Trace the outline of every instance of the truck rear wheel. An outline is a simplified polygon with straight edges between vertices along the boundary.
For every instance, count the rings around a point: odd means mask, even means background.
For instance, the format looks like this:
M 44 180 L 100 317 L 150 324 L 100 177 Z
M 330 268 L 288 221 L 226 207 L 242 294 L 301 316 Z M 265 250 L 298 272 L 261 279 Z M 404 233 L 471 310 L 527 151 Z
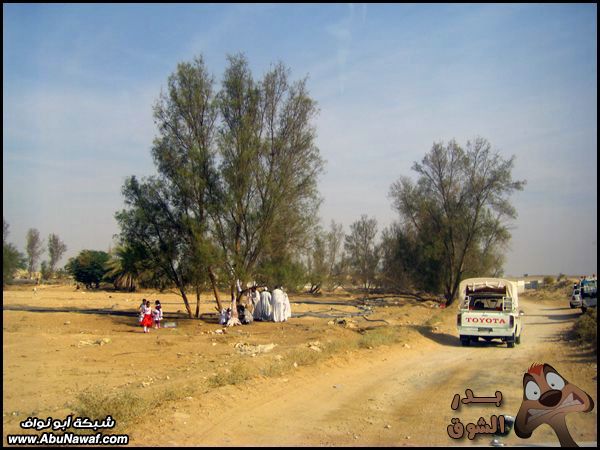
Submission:
M 515 341 L 513 340 L 507 340 L 507 347 L 510 348 L 514 348 L 515 344 Z
M 460 339 L 462 346 L 469 346 L 470 344 L 470 338 L 467 336 L 460 336 Z
M 521 342 L 521 335 L 519 334 L 516 338 L 515 342 L 518 346 Z

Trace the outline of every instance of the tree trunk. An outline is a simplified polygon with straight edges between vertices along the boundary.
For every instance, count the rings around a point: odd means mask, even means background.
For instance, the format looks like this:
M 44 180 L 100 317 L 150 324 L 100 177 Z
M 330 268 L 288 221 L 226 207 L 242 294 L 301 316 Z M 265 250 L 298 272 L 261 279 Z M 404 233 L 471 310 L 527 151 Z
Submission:
M 213 290 L 213 291 L 217 305 L 217 309 L 220 313 L 221 312 L 223 308 L 220 299 L 217 286 L 217 279 L 212 267 L 208 267 L 209 276 Z
M 187 312 L 190 319 L 193 318 L 192 312 L 190 307 L 189 302 L 185 293 L 183 289 L 180 288 L 180 290 L 185 307 Z
M 196 300 L 197 298 L 196 307 L 195 318 L 199 318 L 200 316 L 200 288 L 197 284 L 196 287 Z

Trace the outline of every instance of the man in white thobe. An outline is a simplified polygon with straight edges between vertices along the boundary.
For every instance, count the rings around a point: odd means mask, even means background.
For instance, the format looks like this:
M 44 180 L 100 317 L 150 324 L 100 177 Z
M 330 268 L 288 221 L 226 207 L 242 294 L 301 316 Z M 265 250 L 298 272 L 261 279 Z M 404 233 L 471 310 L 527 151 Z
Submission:
M 272 316 L 271 295 L 266 287 L 260 294 L 260 299 L 258 302 L 254 311 L 254 316 L 255 320 L 263 321 L 267 321 L 272 320 Z
M 291 318 L 291 306 L 288 295 L 284 290 L 284 321 L 287 321 L 287 319 Z
M 286 320 L 285 313 L 285 294 L 279 285 L 272 293 L 273 317 L 273 322 L 282 322 Z

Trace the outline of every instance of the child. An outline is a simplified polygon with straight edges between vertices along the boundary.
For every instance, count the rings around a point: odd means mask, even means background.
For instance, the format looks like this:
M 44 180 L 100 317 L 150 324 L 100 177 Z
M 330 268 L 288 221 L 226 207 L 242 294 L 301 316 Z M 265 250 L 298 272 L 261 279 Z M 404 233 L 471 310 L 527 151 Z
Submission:
M 148 327 L 152 328 L 152 309 L 150 303 L 150 301 L 146 301 L 145 305 L 141 308 L 143 313 L 143 317 L 141 321 L 141 325 L 142 325 L 144 329 L 144 333 L 148 333 L 149 332 Z
M 141 324 L 143 320 L 144 316 L 144 311 L 146 303 L 146 300 L 147 299 L 143 298 L 139 307 L 139 323 Z
M 160 322 L 163 318 L 162 306 L 161 305 L 159 300 L 155 300 L 155 307 L 153 311 L 152 312 L 153 318 L 156 325 L 155 328 L 158 329 L 160 328 Z

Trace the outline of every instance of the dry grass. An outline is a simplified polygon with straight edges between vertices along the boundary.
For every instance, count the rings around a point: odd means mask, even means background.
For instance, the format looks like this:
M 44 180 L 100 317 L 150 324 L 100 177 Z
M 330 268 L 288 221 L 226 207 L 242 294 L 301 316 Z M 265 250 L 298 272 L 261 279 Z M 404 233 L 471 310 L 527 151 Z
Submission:
M 399 342 L 400 338 L 396 327 L 379 327 L 368 331 L 359 338 L 358 347 L 363 348 L 375 348 L 382 345 L 390 345 Z
M 102 420 L 110 415 L 115 421 L 117 427 L 121 426 L 125 426 L 134 419 L 141 415 L 149 407 L 148 402 L 139 396 L 127 391 L 121 392 L 110 396 L 99 389 L 90 389 L 80 393 L 77 397 L 77 402 L 72 406 L 77 416 L 83 417 L 87 417 L 93 420 Z
M 208 382 L 210 387 L 214 388 L 223 386 L 240 384 L 252 378 L 255 374 L 248 365 L 240 362 L 235 365 L 230 369 L 226 369 L 221 371 L 209 378 Z
M 126 429 L 128 425 L 145 413 L 149 410 L 162 406 L 166 402 L 179 400 L 191 394 L 189 390 L 176 387 L 170 387 L 166 389 L 153 392 L 151 399 L 149 400 L 129 390 L 122 391 L 111 395 L 103 392 L 97 388 L 85 390 L 77 396 L 77 400 L 75 404 L 71 405 L 75 414 L 80 417 L 87 417 L 93 420 L 103 420 L 109 415 L 116 421 L 116 429 L 121 430 Z

